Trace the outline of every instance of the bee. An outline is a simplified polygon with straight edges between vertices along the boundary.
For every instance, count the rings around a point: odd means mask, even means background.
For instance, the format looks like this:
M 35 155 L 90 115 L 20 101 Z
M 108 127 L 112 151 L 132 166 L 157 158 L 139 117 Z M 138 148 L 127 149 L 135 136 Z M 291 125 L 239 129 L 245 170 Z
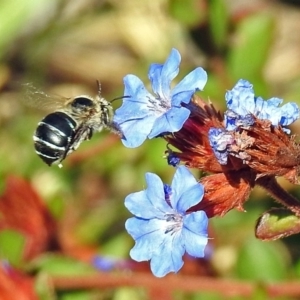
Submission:
M 35 150 L 37 154 L 47 165 L 58 164 L 59 167 L 62 167 L 61 162 L 70 154 L 78 148 L 83 141 L 88 140 L 93 136 L 94 132 L 100 132 L 104 127 L 120 135 L 121 133 L 117 125 L 113 123 L 113 109 L 112 104 L 101 96 L 101 85 L 97 80 L 98 90 L 98 94 L 95 98 L 85 95 L 80 95 L 73 98 L 66 98 L 55 96 L 50 96 L 43 92 L 36 89 L 30 84 L 26 84 L 26 89 L 27 99 L 31 98 L 30 103 L 43 108 L 50 107 L 55 111 L 48 114 L 39 122 L 34 134 L 33 138 Z

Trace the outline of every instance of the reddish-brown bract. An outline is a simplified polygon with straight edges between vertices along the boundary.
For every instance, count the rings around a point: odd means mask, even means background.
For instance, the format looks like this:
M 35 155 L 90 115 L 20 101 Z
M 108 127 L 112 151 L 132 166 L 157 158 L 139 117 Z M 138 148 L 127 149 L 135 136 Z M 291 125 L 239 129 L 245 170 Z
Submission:
M 296 144 L 294 136 L 288 136 L 280 126 L 273 126 L 270 121 L 257 119 L 253 116 L 254 124 L 246 127 L 241 127 L 231 132 L 234 142 L 227 146 L 228 160 L 226 165 L 221 165 L 217 159 L 210 145 L 208 134 L 210 128 L 221 128 L 225 130 L 223 118 L 211 103 L 208 104 L 196 95 L 189 106 L 192 113 L 180 131 L 165 137 L 169 144 L 177 148 L 178 152 L 172 151 L 187 167 L 201 170 L 206 175 L 199 180 L 205 189 L 204 199 L 190 211 L 194 211 L 200 209 L 205 211 L 209 217 L 222 216 L 232 209 L 243 210 L 243 203 L 247 200 L 254 185 L 258 184 L 268 190 L 270 185 L 265 186 L 261 178 L 274 178 L 281 175 L 294 184 L 299 184 L 298 179 L 300 159 L 299 145 Z M 269 191 L 275 199 L 284 204 L 273 192 Z

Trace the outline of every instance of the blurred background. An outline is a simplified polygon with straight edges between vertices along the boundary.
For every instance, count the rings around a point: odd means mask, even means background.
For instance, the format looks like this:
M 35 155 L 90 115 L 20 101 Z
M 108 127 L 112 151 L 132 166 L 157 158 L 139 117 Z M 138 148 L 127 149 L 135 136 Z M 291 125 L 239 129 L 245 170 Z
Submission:
M 149 171 L 159 175 L 169 184 L 175 171 L 163 159 L 166 143 L 159 139 L 148 141 L 136 149 L 126 149 L 116 136 L 106 131 L 97 134 L 64 161 L 62 170 L 55 166 L 49 167 L 35 154 L 32 137 L 38 122 L 48 113 L 38 108 L 33 108 L 26 104 L 23 84 L 30 83 L 50 95 L 54 94 L 69 97 L 85 94 L 93 96 L 97 94 L 96 79 L 101 82 L 102 96 L 109 100 L 123 95 L 123 76 L 133 73 L 146 82 L 150 63 L 163 63 L 174 46 L 181 52 L 182 60 L 178 81 L 197 66 L 202 66 L 208 73 L 208 82 L 201 96 L 212 101 L 222 112 L 225 108 L 224 94 L 242 77 L 253 83 L 256 94 L 266 99 L 274 96 L 300 104 L 300 1 L 244 0 L 82 0 L 13 0 L 0 2 L 0 187 L 2 195 L 0 201 L 0 255 L 1 259 L 0 278 L 0 299 L 173 299 L 224 299 L 221 293 L 205 289 L 192 290 L 175 287 L 172 292 L 149 286 L 152 277 L 147 264 L 136 264 L 129 260 L 129 252 L 134 242 L 124 229 L 124 222 L 130 215 L 123 205 L 126 196 L 145 187 L 144 173 Z M 242 280 L 251 284 L 262 282 L 280 283 L 300 278 L 300 251 L 298 235 L 275 242 L 262 242 L 254 238 L 255 221 L 265 210 L 276 205 L 263 190 L 255 188 L 245 206 L 247 213 L 231 211 L 224 217 L 211 220 L 209 254 L 206 260 L 186 259 L 185 266 L 177 276 L 199 276 L 217 279 Z M 110 274 L 130 277 L 129 284 L 115 282 L 111 285 L 103 283 Z M 142 274 L 149 275 L 149 284 L 137 286 L 130 281 Z M 280 179 L 282 185 L 299 198 L 300 189 Z M 255 288 L 255 299 L 268 299 L 267 292 L 262 288 Z M 87 280 L 91 275 L 104 279 L 98 285 Z M 233 295 L 235 300 L 250 295 L 242 291 Z M 292 132 L 300 134 L 299 123 L 292 125 Z M 69 285 L 58 279 L 61 275 L 69 276 Z M 75 276 L 81 276 L 81 283 L 70 284 Z M 92 263 L 96 256 L 100 271 L 95 270 Z M 169 276 L 158 281 L 163 287 Z M 287 294 L 277 299 L 295 299 Z M 115 108 L 121 105 L 121 100 L 113 103 Z

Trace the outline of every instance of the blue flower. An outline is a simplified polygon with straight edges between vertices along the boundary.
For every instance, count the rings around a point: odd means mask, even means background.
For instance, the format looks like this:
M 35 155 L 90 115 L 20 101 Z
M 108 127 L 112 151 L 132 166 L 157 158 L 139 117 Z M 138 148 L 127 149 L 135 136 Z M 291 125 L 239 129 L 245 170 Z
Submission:
M 180 158 L 177 157 L 175 153 L 171 152 L 170 152 L 167 157 L 168 166 L 169 165 L 170 165 L 174 167 L 177 167 L 178 166 L 180 162 Z
M 93 262 L 94 267 L 102 271 L 110 271 L 115 268 L 117 264 L 117 260 L 115 259 L 103 256 L 98 255 L 93 258 Z
M 275 97 L 270 99 L 266 101 L 259 97 L 255 97 L 252 84 L 245 80 L 240 79 L 237 83 L 232 90 L 228 91 L 225 96 L 227 104 L 228 109 L 240 116 L 243 117 L 250 114 L 262 120 L 268 120 L 275 126 L 281 125 L 282 126 L 287 126 L 289 125 L 299 118 L 299 108 L 296 103 L 291 102 L 279 107 L 283 100 Z M 234 130 L 238 125 L 235 126 L 232 122 L 225 124 L 229 126 L 227 129 Z M 285 129 L 286 133 L 290 130 Z
M 202 90 L 206 83 L 207 79 L 207 74 L 202 68 L 198 67 L 181 80 L 172 90 L 170 86 L 172 81 L 177 75 L 179 71 L 179 66 L 181 58 L 178 50 L 172 49 L 171 53 L 164 64 L 152 64 L 149 69 L 148 76 L 151 82 L 154 95 L 148 92 L 143 83 L 138 77 L 130 74 L 124 77 L 124 82 L 125 88 L 124 95 L 129 97 L 124 98 L 122 106 L 116 110 L 113 122 L 119 127 L 123 134 L 122 141 L 125 146 L 132 148 L 140 146 L 147 138 L 151 139 L 162 134 L 176 132 L 181 129 L 184 123 L 190 115 L 190 111 L 181 104 L 188 104 L 193 94 L 198 90 Z
M 210 128 L 208 134 L 210 145 L 218 161 L 221 165 L 226 165 L 227 163 L 228 157 L 228 153 L 227 151 L 228 147 L 234 143 L 234 139 L 231 133 L 223 128 Z
M 180 163 L 180 159 L 168 146 L 167 144 L 167 150 L 165 152 L 165 157 L 167 160 L 168 165 L 170 165 L 174 167 L 177 167 Z
M 254 124 L 255 120 L 254 121 L 253 115 L 249 114 L 243 115 L 244 116 L 239 115 L 233 111 L 229 109 L 224 114 L 224 120 L 226 129 L 229 131 L 235 130 L 238 127 L 248 127 Z
M 115 269 L 125 269 L 130 268 L 131 263 L 130 265 L 129 261 L 113 257 L 99 255 L 95 255 L 92 259 L 92 265 L 97 269 L 104 272 L 109 271 L 111 271 Z
M 125 205 L 129 211 L 135 215 L 135 217 L 128 219 L 125 225 L 126 229 L 135 241 L 135 246 L 131 249 L 130 254 L 131 258 L 137 261 L 146 261 L 151 260 L 150 266 L 154 275 L 158 277 L 162 277 L 170 272 L 177 272 L 183 265 L 182 255 L 186 252 L 193 257 L 203 257 L 205 247 L 207 243 L 207 233 L 208 219 L 204 211 L 200 211 L 187 213 L 187 210 L 201 201 L 204 193 L 204 189 L 202 185 L 198 183 L 188 169 L 184 166 L 179 166 L 176 171 L 171 186 L 165 185 L 156 174 L 146 173 L 147 188 L 145 190 L 131 194 L 125 198 Z

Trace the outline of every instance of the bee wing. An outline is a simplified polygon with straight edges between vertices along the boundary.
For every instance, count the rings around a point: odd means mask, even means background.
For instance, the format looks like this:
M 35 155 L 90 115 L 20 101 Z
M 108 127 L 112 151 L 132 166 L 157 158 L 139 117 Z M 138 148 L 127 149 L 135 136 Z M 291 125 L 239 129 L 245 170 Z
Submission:
M 24 92 L 24 101 L 23 101 L 26 106 L 28 106 L 44 110 L 49 110 L 47 111 L 62 109 L 66 107 L 72 99 L 70 98 L 63 97 L 58 95 L 49 95 L 44 92 L 40 90 L 30 83 L 25 83 L 27 84 L 23 84 Z

